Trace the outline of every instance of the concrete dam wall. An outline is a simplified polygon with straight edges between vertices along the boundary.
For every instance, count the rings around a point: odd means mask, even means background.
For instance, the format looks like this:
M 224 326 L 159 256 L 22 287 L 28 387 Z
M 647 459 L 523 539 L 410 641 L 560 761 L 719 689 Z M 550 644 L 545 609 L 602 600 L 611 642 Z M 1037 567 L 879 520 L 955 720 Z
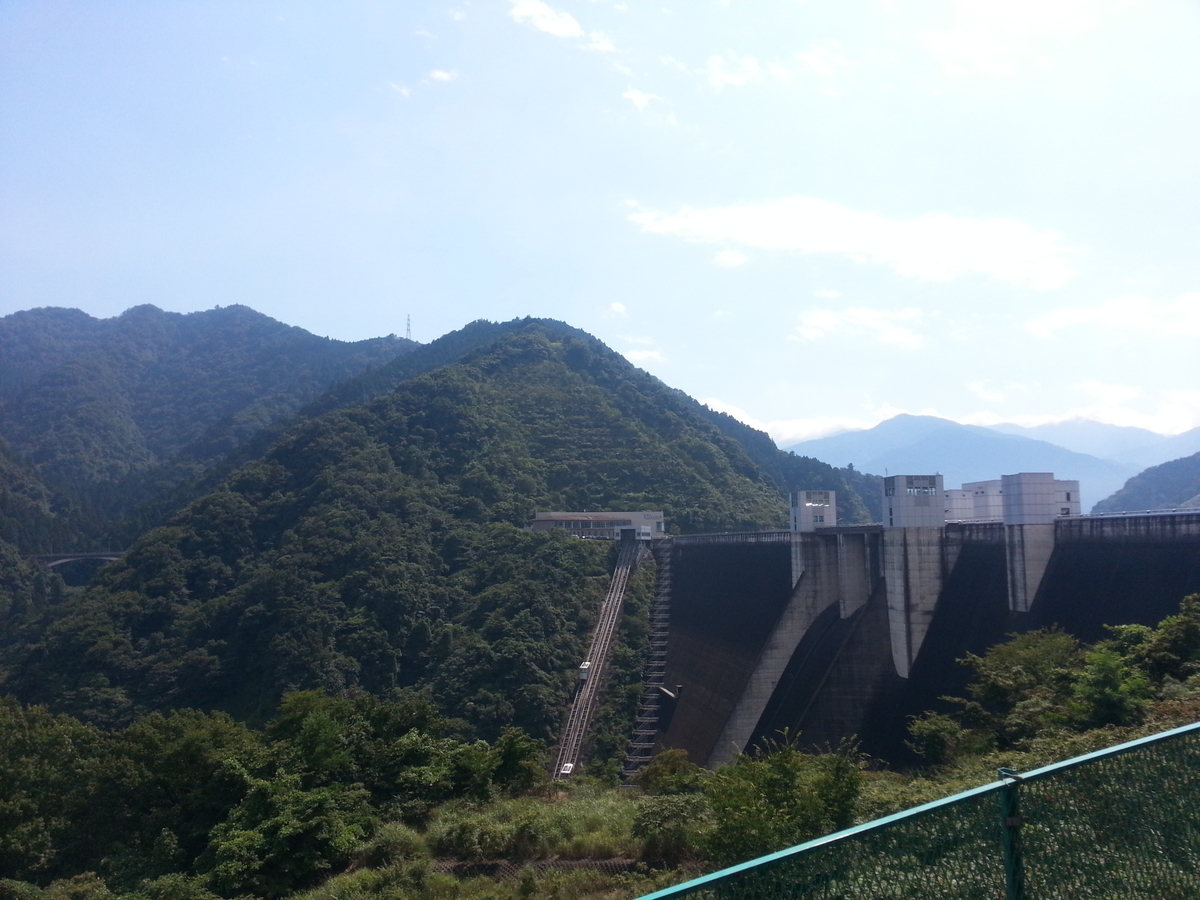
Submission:
M 803 533 L 763 535 L 758 543 L 739 535 L 674 540 L 670 631 L 666 655 L 667 685 L 682 687 L 672 719 L 659 733 L 657 749 L 683 748 L 693 761 L 712 767 L 729 761 L 740 751 L 786 732 L 813 750 L 856 735 L 867 753 L 900 765 L 910 761 L 903 743 L 908 717 L 937 706 L 938 696 L 962 693 L 969 673 L 954 661 L 969 652 L 982 653 L 1010 632 L 1057 624 L 1087 642 L 1105 637 L 1104 624 L 1154 624 L 1176 611 L 1183 595 L 1200 592 L 1200 513 L 1163 516 L 1064 519 L 1049 525 L 980 524 L 922 528 L 850 527 Z
M 677 540 L 672 549 L 672 601 L 664 683 L 669 687 L 683 686 L 668 729 L 660 738 L 661 745 L 685 749 L 693 760 L 708 760 L 758 664 L 759 657 L 791 594 L 791 552 L 789 543 L 689 543 Z

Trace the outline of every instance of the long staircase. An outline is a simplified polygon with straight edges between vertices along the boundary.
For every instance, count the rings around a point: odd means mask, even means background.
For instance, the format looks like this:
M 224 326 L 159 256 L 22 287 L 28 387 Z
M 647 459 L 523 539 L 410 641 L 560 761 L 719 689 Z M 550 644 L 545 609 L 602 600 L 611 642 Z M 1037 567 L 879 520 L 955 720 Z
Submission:
M 579 764 L 584 742 L 597 706 L 604 679 L 608 656 L 615 631 L 623 610 L 625 593 L 631 576 L 645 551 L 644 543 L 636 541 L 623 541 L 620 545 L 616 566 L 594 631 L 586 660 L 590 665 L 586 677 L 580 680 L 561 738 L 558 756 L 551 774 L 554 780 L 570 778 Z
M 626 781 L 651 758 L 657 738 L 665 688 L 665 674 L 671 592 L 672 538 L 657 541 L 654 554 L 657 566 L 656 594 L 651 610 L 650 652 L 643 673 L 643 692 L 639 703 L 632 740 L 628 748 L 621 775 Z

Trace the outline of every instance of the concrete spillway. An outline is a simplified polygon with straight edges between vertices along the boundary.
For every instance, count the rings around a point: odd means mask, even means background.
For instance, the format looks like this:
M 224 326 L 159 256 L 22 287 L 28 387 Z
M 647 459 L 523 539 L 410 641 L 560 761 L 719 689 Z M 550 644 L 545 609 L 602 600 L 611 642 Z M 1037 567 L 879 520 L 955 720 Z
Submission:
M 820 747 L 857 734 L 868 754 L 903 763 L 906 719 L 936 705 L 938 696 L 962 692 L 968 673 L 954 661 L 969 652 L 981 653 L 1012 631 L 1057 623 L 1087 642 L 1105 636 L 1103 624 L 1155 623 L 1175 611 L 1182 596 L 1200 591 L 1200 513 L 1174 516 L 1064 519 L 1050 525 L 952 525 L 945 528 L 845 528 L 789 536 L 790 544 L 711 538 L 697 545 L 678 540 L 674 549 L 670 636 L 666 653 L 666 684 L 683 686 L 670 726 L 658 734 L 657 748 L 685 748 L 692 760 L 712 767 L 731 760 L 737 752 L 788 731 L 809 747 Z

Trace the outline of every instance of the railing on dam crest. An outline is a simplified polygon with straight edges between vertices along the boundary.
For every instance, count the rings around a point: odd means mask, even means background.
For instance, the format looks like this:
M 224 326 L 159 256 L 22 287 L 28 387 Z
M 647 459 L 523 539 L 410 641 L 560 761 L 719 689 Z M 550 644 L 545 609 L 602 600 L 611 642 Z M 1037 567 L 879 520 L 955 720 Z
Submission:
M 792 539 L 792 531 L 765 531 L 763 532 L 734 532 L 707 534 L 683 535 L 672 536 L 672 540 L 675 546 L 687 546 L 711 544 L 785 543 L 789 543 Z
M 1200 897 L 1200 727 L 1198 723 L 1021 774 L 1001 769 L 1002 780 L 647 895 L 643 900 L 674 898 L 802 898 L 816 900 L 942 900 L 949 897 L 965 900 L 1085 900 L 1114 897 L 1155 899 Z

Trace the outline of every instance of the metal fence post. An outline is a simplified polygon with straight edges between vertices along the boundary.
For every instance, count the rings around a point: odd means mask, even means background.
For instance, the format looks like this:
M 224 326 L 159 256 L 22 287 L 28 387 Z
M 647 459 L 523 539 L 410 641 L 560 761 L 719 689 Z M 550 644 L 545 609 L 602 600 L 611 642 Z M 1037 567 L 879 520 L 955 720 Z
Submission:
M 1025 900 L 1025 877 L 1020 830 L 1021 826 L 1019 786 L 1022 777 L 1015 771 L 1007 768 L 999 768 L 999 777 L 1005 784 L 998 794 L 1000 810 L 1001 843 L 1005 869 L 1006 896 L 1008 900 Z

